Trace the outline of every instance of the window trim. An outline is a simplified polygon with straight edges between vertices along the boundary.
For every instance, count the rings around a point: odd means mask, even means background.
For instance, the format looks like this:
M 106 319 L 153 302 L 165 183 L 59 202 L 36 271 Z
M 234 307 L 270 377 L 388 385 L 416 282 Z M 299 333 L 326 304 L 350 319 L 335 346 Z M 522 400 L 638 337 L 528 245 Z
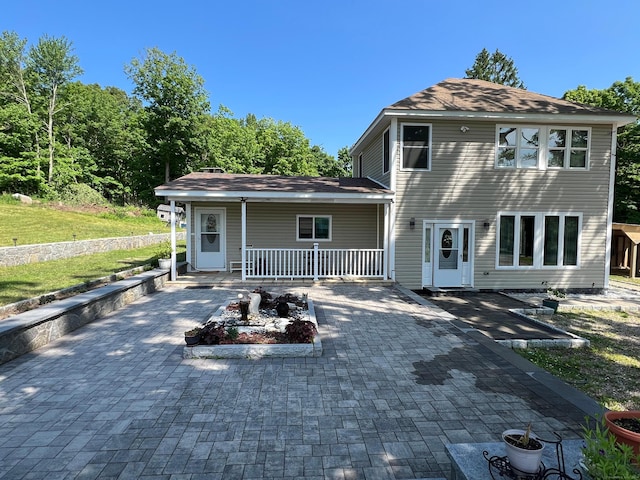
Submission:
M 412 122 L 401 122 L 400 125 L 400 171 L 406 171 L 427 172 L 432 170 L 432 155 L 433 143 L 432 141 L 433 127 L 431 123 Z M 429 132 L 427 152 L 427 156 L 428 168 L 404 168 L 404 126 L 420 126 L 429 127 Z
M 332 241 L 332 215 L 310 214 L 296 214 L 296 242 L 328 242 Z M 329 221 L 329 229 L 328 238 L 316 238 L 315 221 L 316 218 L 327 218 Z M 313 222 L 313 229 L 312 238 L 300 238 L 300 218 L 311 218 Z
M 496 235 L 495 266 L 496 270 L 516 270 L 521 271 L 536 270 L 581 269 L 581 249 L 583 229 L 583 212 L 554 212 L 498 211 L 496 218 Z M 519 265 L 521 217 L 535 217 L 533 261 L 531 265 Z M 545 217 L 559 217 L 558 244 L 558 259 L 556 265 L 544 265 Z M 512 265 L 500 265 L 500 256 L 501 220 L 503 216 L 515 216 L 514 223 L 513 252 Z M 564 229 L 566 217 L 578 217 L 576 265 L 564 265 Z
M 358 157 L 358 161 L 357 178 L 362 178 L 363 174 L 363 153 L 360 153 Z
M 553 125 L 519 124 L 515 123 L 513 124 L 496 124 L 495 134 L 494 157 L 494 169 L 499 170 L 527 170 L 536 169 L 540 170 L 571 171 L 586 171 L 590 170 L 590 165 L 592 138 L 592 128 L 588 126 L 564 125 Z M 509 166 L 499 165 L 499 153 L 501 148 L 500 143 L 500 128 L 516 128 L 519 133 L 522 129 L 531 128 L 539 129 L 538 154 L 537 162 L 536 166 L 520 166 L 520 161 L 518 153 L 521 150 L 519 142 L 515 147 L 516 151 L 515 166 Z M 570 155 L 571 147 L 565 146 L 564 164 L 563 167 L 548 166 L 549 156 L 549 135 L 551 130 L 564 130 L 569 133 L 568 138 L 570 141 L 572 132 L 578 130 L 588 131 L 585 163 L 585 167 L 570 167 Z M 517 138 L 521 137 L 518 133 Z

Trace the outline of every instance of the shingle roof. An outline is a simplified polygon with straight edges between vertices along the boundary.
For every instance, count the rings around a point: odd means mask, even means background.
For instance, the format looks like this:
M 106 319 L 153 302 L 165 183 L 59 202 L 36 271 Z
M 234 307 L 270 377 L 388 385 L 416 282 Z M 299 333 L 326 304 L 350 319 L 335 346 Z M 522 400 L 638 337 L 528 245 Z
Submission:
M 240 192 L 265 192 L 298 194 L 302 193 L 341 194 L 389 194 L 393 193 L 372 180 L 364 178 L 301 177 L 289 176 L 238 174 L 229 174 L 194 172 L 160 186 L 155 189 L 157 195 L 163 195 L 163 192 L 176 192 L 180 191 L 189 192 L 199 191 L 204 192 L 223 192 L 227 193 Z
M 501 113 L 561 114 L 614 115 L 625 115 L 618 112 L 586 105 L 579 104 L 513 87 L 510 87 L 481 80 L 449 78 L 437 84 L 399 101 L 386 108 L 391 109 L 421 110 L 432 111 L 455 111 Z

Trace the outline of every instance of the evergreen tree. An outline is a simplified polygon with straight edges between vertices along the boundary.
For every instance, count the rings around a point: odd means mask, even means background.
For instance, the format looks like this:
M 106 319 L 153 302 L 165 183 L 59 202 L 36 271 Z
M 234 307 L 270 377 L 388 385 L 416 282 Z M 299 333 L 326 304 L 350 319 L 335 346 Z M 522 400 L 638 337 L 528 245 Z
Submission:
M 465 70 L 466 78 L 483 80 L 495 83 L 518 88 L 527 89 L 518 76 L 518 71 L 514 64 L 513 60 L 497 50 L 491 55 L 484 47 L 481 52 L 477 55 L 474 63 L 471 68 Z

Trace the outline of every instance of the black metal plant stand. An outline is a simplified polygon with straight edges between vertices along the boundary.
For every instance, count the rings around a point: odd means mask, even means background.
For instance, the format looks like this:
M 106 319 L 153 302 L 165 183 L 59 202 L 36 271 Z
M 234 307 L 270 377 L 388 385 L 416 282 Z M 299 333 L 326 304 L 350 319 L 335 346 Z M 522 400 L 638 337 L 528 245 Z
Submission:
M 577 476 L 572 476 L 567 473 L 565 463 L 561 436 L 554 432 L 554 434 L 558 439 L 554 441 L 546 440 L 539 438 L 538 439 L 547 444 L 555 445 L 557 465 L 556 467 L 546 467 L 542 462 L 538 471 L 534 473 L 527 473 L 519 470 L 512 466 L 506 456 L 489 456 L 488 451 L 483 451 L 483 456 L 488 463 L 490 476 L 494 480 L 502 479 L 523 480 L 584 480 L 581 471 L 574 468 L 571 473 Z

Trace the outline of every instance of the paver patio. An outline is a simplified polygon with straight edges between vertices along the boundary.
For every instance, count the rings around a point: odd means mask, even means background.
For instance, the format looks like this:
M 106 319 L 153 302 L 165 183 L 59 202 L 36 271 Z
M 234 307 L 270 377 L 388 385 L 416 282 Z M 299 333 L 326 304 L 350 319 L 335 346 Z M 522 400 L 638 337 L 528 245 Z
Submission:
M 505 428 L 519 428 L 531 421 L 537 434 L 544 436 L 556 431 L 566 438 L 578 438 L 585 413 L 509 361 L 473 334 L 457 328 L 440 309 L 405 301 L 407 296 L 392 286 L 372 284 L 325 284 L 304 288 L 315 302 L 324 352 L 322 357 L 249 360 L 184 360 L 182 332 L 206 318 L 218 305 L 237 295 L 234 287 L 186 289 L 176 284 L 141 299 L 41 349 L 0 366 L 0 478 L 17 479 L 281 479 L 401 479 L 445 477 L 449 472 L 445 443 L 496 441 Z M 298 288 L 268 287 L 271 292 L 294 291 Z

